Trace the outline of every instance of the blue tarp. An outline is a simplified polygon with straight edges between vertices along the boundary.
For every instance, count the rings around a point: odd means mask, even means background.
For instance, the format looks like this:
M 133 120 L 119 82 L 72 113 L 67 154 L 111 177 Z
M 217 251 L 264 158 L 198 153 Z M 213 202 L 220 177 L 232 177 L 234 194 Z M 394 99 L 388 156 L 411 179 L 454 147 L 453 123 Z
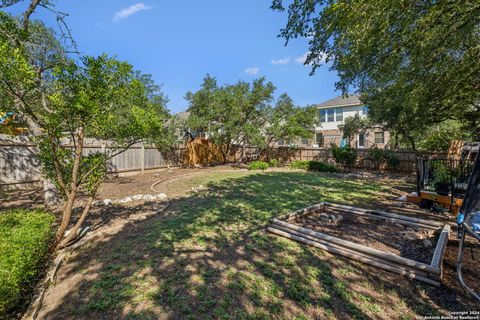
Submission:
M 0 117 L 0 124 L 2 124 L 10 117 L 14 115 L 14 113 L 12 112 L 6 112 L 6 114 Z
M 472 215 L 471 224 L 472 229 L 476 232 L 480 232 L 480 211 L 478 212 L 477 212 Z
M 472 217 L 470 221 L 470 226 L 473 231 L 478 233 L 479 231 L 480 233 L 480 211 L 476 212 L 471 214 Z M 457 216 L 457 224 L 462 224 L 465 218 L 465 215 L 461 213 Z

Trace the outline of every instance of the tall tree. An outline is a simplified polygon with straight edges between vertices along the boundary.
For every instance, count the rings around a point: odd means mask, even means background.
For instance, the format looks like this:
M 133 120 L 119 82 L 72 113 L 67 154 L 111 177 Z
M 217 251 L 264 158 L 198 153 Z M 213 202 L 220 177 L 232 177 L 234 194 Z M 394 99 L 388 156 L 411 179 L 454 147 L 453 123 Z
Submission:
M 317 122 L 317 110 L 313 107 L 308 107 L 304 108 L 295 106 L 293 101 L 288 95 L 284 93 L 277 99 L 275 107 L 271 109 L 268 115 L 266 124 L 264 128 L 263 137 L 256 146 L 263 147 L 271 147 L 280 140 L 284 140 L 287 145 L 295 142 L 300 138 L 307 138 L 312 136 Z
M 261 131 L 266 121 L 266 112 L 272 99 L 275 88 L 271 82 L 266 82 L 264 78 L 254 80 L 251 84 L 241 81 L 234 85 L 219 86 L 215 78 L 207 75 L 204 79 L 201 89 L 195 93 L 189 92 L 186 94 L 186 98 L 189 102 L 189 110 L 190 114 L 188 122 L 188 126 L 193 129 L 207 131 L 212 140 L 219 146 L 222 154 L 224 163 L 226 163 L 234 145 L 254 144 L 258 140 L 261 135 Z
M 80 65 L 68 59 L 52 32 L 39 22 L 29 22 L 26 28 L 23 22 L 0 11 L 0 81 L 1 111 L 13 111 L 24 119 L 39 146 L 42 165 L 45 176 L 54 182 L 64 201 L 61 223 L 57 232 L 57 241 L 60 246 L 65 246 L 73 239 L 89 212 L 99 186 L 105 176 L 107 159 L 141 141 L 160 142 L 165 131 L 164 121 L 168 113 L 164 105 L 165 97 L 145 80 L 149 76 L 142 76 L 135 72 L 130 64 L 103 55 L 99 57 L 82 57 Z M 85 137 L 109 140 L 112 153 L 92 153 L 84 156 Z M 72 211 L 81 190 L 88 195 L 88 201 L 76 223 L 72 224 Z M 68 136 L 74 147 L 64 147 L 64 141 Z M 68 236 L 64 237 L 65 231 L 71 225 L 72 229 Z
M 325 62 L 332 62 L 332 68 L 338 72 L 340 79 L 336 86 L 346 94 L 352 87 L 362 94 L 361 100 L 369 105 L 371 120 L 385 125 L 410 141 L 415 148 L 412 131 L 451 119 L 459 120 L 476 138 L 480 139 L 480 48 L 480 2 L 473 0 L 458 1 L 442 0 L 438 1 L 370 0 L 359 1 L 295 0 L 291 1 L 273 0 L 272 9 L 288 12 L 288 22 L 279 35 L 287 40 L 298 37 L 308 37 L 310 50 L 306 63 L 312 66 L 312 73 Z
M 0 88 L 5 93 L 0 100 L 0 111 L 7 112 L 12 110 L 12 104 L 18 110 L 24 110 L 26 105 L 37 110 L 46 109 L 46 97 L 51 91 L 51 75 L 54 67 L 65 62 L 67 54 L 71 52 L 65 49 L 57 38 L 61 38 L 68 48 L 76 49 L 76 45 L 71 36 L 69 29 L 64 20 L 66 14 L 58 12 L 53 8 L 53 1 L 47 1 L 31 0 L 24 12 L 17 17 L 13 17 L 4 12 L 0 12 L 0 41 L 2 54 L 5 59 L 1 61 L 0 72 L 2 76 L 0 83 Z M 39 7 L 54 13 L 60 29 L 58 33 L 47 27 L 40 21 L 30 21 L 31 14 Z M 16 123 L 27 124 L 31 134 L 38 135 L 42 132 L 36 121 L 24 112 L 16 112 Z M 45 202 L 49 207 L 59 202 L 52 182 L 47 179 L 43 179 Z M 24 61 L 35 75 L 31 82 L 21 82 L 26 77 L 21 68 L 16 75 L 15 65 L 19 68 Z M 15 5 L 22 1 L 0 1 L 1 8 Z

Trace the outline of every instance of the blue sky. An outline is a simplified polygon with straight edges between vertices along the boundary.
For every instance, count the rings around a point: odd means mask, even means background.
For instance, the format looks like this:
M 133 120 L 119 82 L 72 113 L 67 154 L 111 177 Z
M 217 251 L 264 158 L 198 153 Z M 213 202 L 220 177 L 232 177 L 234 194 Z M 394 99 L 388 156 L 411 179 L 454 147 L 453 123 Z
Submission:
M 334 87 L 337 76 L 336 72 L 328 70 L 330 66 L 322 66 L 313 76 L 309 76 L 310 67 L 302 65 L 302 58 L 308 50 L 307 39 L 292 40 L 285 48 L 284 41 L 276 36 L 286 22 L 286 14 L 272 11 L 270 7 L 271 0 L 244 0 L 240 1 L 226 0 L 148 0 L 142 1 L 110 0 L 58 0 L 55 7 L 59 10 L 69 13 L 67 21 L 82 54 L 95 55 L 105 53 L 130 62 L 136 69 L 152 74 L 157 83 L 163 84 L 163 90 L 169 97 L 168 107 L 174 113 L 185 110 L 188 106 L 183 97 L 187 91 L 198 90 L 204 76 L 208 73 L 216 77 L 221 84 L 232 84 L 240 79 L 250 81 L 263 75 L 277 87 L 276 97 L 285 91 L 293 98 L 296 104 L 301 106 L 322 102 L 339 94 Z M 55 26 L 54 16 L 40 8 L 35 16 Z

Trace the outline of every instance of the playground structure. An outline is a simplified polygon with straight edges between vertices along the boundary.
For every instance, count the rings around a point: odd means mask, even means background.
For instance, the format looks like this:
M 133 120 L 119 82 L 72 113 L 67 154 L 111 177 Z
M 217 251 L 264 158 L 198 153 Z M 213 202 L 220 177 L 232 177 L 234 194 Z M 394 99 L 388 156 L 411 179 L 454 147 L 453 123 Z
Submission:
M 454 214 L 457 214 L 464 200 L 470 176 L 472 175 L 475 158 L 479 151 L 480 142 L 468 143 L 461 141 L 453 141 L 450 146 L 448 153 L 447 158 L 437 158 L 417 157 L 417 191 L 412 193 L 407 196 L 407 201 L 413 203 L 417 204 L 424 208 L 437 208 L 450 211 Z
M 24 133 L 28 131 L 28 129 L 23 127 L 18 127 L 16 123 L 16 117 L 15 113 L 11 112 L 0 112 L 0 133 L 6 133 L 12 135 L 18 135 Z

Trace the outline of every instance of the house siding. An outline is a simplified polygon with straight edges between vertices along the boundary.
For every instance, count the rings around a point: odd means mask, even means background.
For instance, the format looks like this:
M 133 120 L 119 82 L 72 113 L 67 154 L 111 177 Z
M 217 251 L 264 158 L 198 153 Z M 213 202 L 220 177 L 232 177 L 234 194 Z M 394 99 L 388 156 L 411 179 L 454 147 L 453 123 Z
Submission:
M 366 117 L 367 115 L 363 113 L 365 105 L 361 103 L 353 103 L 349 100 L 336 98 L 337 102 L 329 105 L 321 104 L 317 107 L 319 114 L 319 121 L 320 119 L 320 110 L 341 108 L 343 111 L 343 120 L 341 121 L 326 122 L 318 123 L 314 132 L 323 134 L 323 147 L 315 143 L 315 139 L 312 139 L 312 143 L 311 146 L 328 148 L 332 142 L 333 143 L 340 146 L 343 134 L 339 129 L 339 125 L 343 124 L 348 117 L 352 117 L 358 114 L 362 117 Z M 383 132 L 379 127 L 367 130 L 364 134 L 364 146 L 362 147 L 358 145 L 359 135 L 356 135 L 351 142 L 351 146 L 355 148 L 370 148 L 375 146 L 379 148 L 386 148 L 390 140 L 390 135 L 387 131 L 383 131 L 384 139 L 383 143 L 375 143 L 375 132 Z M 342 100 L 348 102 L 342 105 Z

